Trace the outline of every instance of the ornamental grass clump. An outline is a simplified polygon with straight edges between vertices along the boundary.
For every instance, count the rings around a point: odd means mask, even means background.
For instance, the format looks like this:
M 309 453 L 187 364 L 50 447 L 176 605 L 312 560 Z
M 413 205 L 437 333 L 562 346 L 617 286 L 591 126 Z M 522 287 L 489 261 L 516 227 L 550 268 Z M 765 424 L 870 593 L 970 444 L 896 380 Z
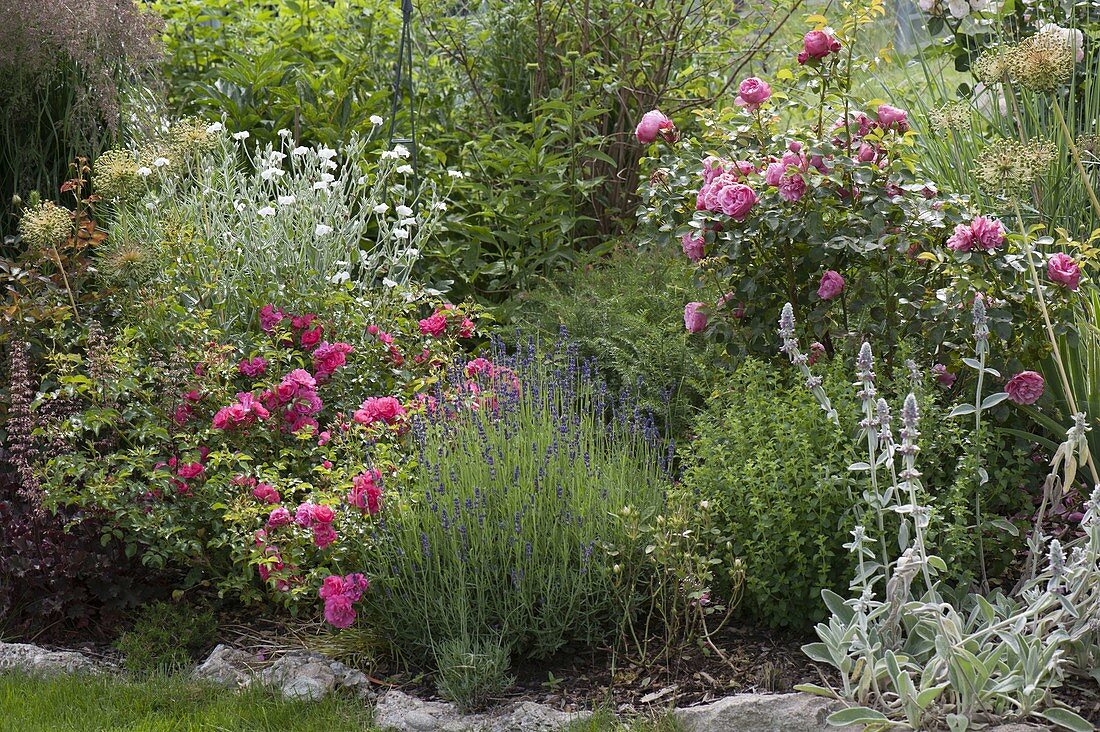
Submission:
M 652 514 L 660 507 L 669 481 L 667 448 L 658 442 L 652 420 L 629 399 L 609 394 L 591 365 L 579 362 L 569 348 L 544 356 L 531 345 L 512 358 L 497 349 L 492 359 L 476 359 L 451 375 L 449 392 L 472 395 L 474 408 L 453 406 L 442 390 L 428 400 L 423 415 L 412 418 L 412 430 L 418 449 L 419 468 L 397 507 L 392 504 L 377 527 L 371 590 L 364 598 L 368 620 L 402 657 L 431 663 L 435 650 L 452 641 L 496 644 L 517 655 L 544 658 L 569 645 L 597 646 L 611 639 L 624 614 L 608 547 L 627 545 L 625 529 L 612 515 L 627 509 Z

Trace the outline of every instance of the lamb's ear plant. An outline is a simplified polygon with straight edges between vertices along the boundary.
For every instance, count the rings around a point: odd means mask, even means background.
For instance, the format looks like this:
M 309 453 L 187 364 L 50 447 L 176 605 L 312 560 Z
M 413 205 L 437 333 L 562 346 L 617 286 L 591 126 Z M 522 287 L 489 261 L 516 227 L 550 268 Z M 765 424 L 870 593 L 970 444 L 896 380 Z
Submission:
M 1092 493 L 1082 525 L 1087 533 L 1068 550 L 1056 540 L 1046 541 L 1037 522 L 1032 539 L 1034 556 L 1045 554 L 1043 565 L 1015 593 L 970 594 L 958 605 L 947 600 L 955 593 L 936 578 L 948 568 L 942 559 L 929 553 L 926 536 L 932 518 L 918 466 L 920 416 L 914 392 L 907 396 L 900 412 L 901 427 L 895 440 L 890 407 L 880 398 L 867 410 L 873 379 L 871 348 L 864 344 L 857 366 L 865 403 L 861 429 L 875 432 L 868 444 L 868 461 L 851 466 L 882 478 L 885 488 L 867 494 L 871 510 L 864 510 L 847 547 L 855 556 L 859 568 L 851 583 L 852 597 L 846 600 L 827 590 L 822 596 L 832 616 L 816 628 L 820 641 L 803 646 L 808 657 L 838 669 L 839 686 L 801 685 L 799 690 L 840 699 L 849 704 L 827 718 L 830 725 L 864 724 L 870 729 L 923 729 L 942 725 L 959 732 L 1002 720 L 1032 720 L 1076 731 L 1092 730 L 1092 725 L 1070 708 L 1059 706 L 1052 695 L 1068 675 L 1100 675 L 1100 486 Z M 783 351 L 807 373 L 807 385 L 832 417 L 831 402 L 800 357 L 792 311 L 788 305 L 779 323 Z M 955 413 L 975 415 L 975 428 L 981 430 L 980 412 L 1004 398 L 997 394 L 983 398 L 981 376 L 987 373 L 981 347 L 983 306 L 976 303 L 974 316 L 979 345 L 972 367 L 980 371 L 974 401 Z M 865 525 L 869 519 L 885 527 L 884 511 L 897 515 L 897 556 L 880 563 L 876 550 L 882 546 Z M 1077 450 L 1082 437 L 1076 424 L 1067 436 L 1065 451 Z

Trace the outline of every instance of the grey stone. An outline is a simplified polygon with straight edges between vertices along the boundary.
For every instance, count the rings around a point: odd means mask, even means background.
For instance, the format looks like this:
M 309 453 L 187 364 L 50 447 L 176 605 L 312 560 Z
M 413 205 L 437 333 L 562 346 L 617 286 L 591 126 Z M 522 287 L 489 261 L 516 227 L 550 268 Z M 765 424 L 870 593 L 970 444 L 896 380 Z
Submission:
M 258 659 L 253 655 L 241 650 L 220 643 L 214 648 L 205 661 L 194 669 L 192 675 L 195 679 L 207 681 L 235 688 L 242 688 L 250 686 L 255 675 L 254 668 Z
M 32 644 L 10 643 L 0 643 L 0 671 L 13 671 L 37 674 L 64 673 L 96 673 L 101 670 L 97 664 L 81 653 L 68 651 L 50 651 Z
M 590 712 L 567 713 L 541 704 L 528 701 L 513 703 L 502 708 L 481 714 L 463 714 L 451 703 L 419 700 L 398 690 L 391 690 L 382 696 L 375 709 L 374 723 L 385 730 L 393 730 L 397 732 L 550 732 L 561 729 L 572 722 L 583 720 L 590 716 Z
M 345 690 L 362 697 L 371 696 L 371 685 L 365 674 L 344 664 L 313 653 L 296 652 L 284 655 L 261 673 L 262 682 L 280 689 L 284 696 L 290 698 L 315 700 L 323 697 L 335 689 Z
M 842 730 L 857 731 L 860 727 L 829 727 L 825 721 L 828 715 L 840 707 L 836 702 L 802 693 L 784 694 L 741 694 L 730 696 L 708 704 L 674 710 L 674 714 L 687 732 L 798 732 L 838 732 Z

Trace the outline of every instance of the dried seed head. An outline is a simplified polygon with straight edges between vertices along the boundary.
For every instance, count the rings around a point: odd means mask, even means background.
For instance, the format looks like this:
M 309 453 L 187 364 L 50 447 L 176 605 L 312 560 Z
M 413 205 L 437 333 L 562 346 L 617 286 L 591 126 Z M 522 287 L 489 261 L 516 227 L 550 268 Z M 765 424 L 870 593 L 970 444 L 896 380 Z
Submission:
M 143 190 L 143 179 L 138 170 L 139 166 L 135 157 L 131 152 L 117 149 L 104 152 L 95 161 L 93 167 L 92 181 L 95 191 L 105 199 L 115 201 L 132 200 Z
M 1069 39 L 1060 32 L 1048 30 L 1036 34 L 1026 39 L 1013 48 L 1008 55 L 1007 64 L 1007 72 L 1021 85 L 1033 91 L 1042 92 L 1050 92 L 1068 82 L 1072 76 L 1075 62 L 1075 50 Z
M 1027 192 L 1031 185 L 1048 170 L 1056 155 L 1056 148 L 1049 141 L 1022 143 L 1005 138 L 1001 138 L 990 143 L 977 158 L 974 172 L 982 188 L 988 193 L 999 195 L 1016 196 Z
M 935 129 L 942 131 L 961 128 L 968 126 L 971 118 L 971 107 L 966 101 L 957 101 L 946 104 L 928 114 L 930 121 Z
M 73 224 L 72 213 L 67 209 L 58 206 L 51 201 L 44 201 L 26 211 L 19 222 L 19 231 L 25 241 L 35 248 L 48 248 L 56 246 L 66 240 L 72 232 Z

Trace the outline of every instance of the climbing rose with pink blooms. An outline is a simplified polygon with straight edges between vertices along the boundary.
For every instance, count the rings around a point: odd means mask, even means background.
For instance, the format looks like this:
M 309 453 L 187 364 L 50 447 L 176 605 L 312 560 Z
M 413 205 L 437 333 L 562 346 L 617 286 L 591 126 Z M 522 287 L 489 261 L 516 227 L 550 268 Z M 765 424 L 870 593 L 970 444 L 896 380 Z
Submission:
M 819 297 L 824 300 L 830 300 L 841 294 L 845 287 L 845 280 L 839 273 L 833 270 L 828 270 L 823 275 L 817 292 Z
M 1044 378 L 1035 371 L 1023 371 L 1012 377 L 1005 386 L 1005 390 L 1010 400 L 1017 404 L 1024 405 L 1034 404 L 1044 394 Z
M 685 305 L 684 317 L 685 327 L 689 333 L 697 333 L 706 328 L 708 318 L 704 310 L 705 306 L 703 302 L 692 302 Z
M 1048 263 L 1048 278 L 1074 291 L 1078 290 L 1081 274 L 1080 267 L 1072 257 L 1063 253 L 1057 253 L 1052 256 Z

